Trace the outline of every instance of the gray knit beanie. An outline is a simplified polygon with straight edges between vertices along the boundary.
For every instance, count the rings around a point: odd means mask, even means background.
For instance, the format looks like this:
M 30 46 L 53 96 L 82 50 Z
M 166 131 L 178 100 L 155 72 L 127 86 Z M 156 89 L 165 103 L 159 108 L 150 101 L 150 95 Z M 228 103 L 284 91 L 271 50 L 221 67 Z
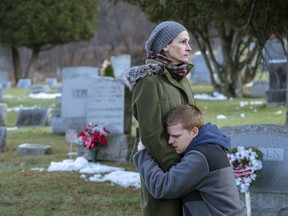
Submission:
M 145 48 L 147 52 L 151 51 L 155 51 L 159 54 L 165 46 L 172 42 L 173 39 L 177 37 L 179 33 L 183 31 L 187 31 L 185 27 L 182 25 L 176 22 L 172 21 L 164 21 L 157 25 L 153 31 L 152 32 L 148 40 L 146 41 Z

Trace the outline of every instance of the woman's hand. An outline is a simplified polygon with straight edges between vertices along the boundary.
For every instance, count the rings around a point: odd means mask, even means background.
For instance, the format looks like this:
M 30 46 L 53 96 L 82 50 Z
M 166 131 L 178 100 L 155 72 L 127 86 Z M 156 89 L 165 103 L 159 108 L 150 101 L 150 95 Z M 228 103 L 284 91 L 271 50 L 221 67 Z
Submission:
M 138 151 L 142 150 L 146 148 L 140 140 L 137 147 Z

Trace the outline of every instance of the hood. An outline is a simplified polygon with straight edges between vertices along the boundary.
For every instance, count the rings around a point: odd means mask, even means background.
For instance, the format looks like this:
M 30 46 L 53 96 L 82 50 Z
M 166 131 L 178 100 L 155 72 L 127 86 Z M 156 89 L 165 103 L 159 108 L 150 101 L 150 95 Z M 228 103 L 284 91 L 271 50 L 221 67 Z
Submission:
M 155 74 L 164 74 L 164 70 L 163 69 L 159 64 L 155 63 L 151 63 L 147 64 L 139 66 L 135 66 L 131 68 L 123 74 L 122 79 L 122 80 L 127 87 L 131 90 L 133 89 L 137 81 L 147 76 L 149 76 Z
M 200 129 L 198 134 L 192 141 L 189 146 L 187 150 L 192 147 L 198 145 L 209 144 L 213 144 L 218 145 L 228 150 L 231 148 L 231 138 L 225 135 L 220 131 L 216 125 L 209 123 L 207 123 Z

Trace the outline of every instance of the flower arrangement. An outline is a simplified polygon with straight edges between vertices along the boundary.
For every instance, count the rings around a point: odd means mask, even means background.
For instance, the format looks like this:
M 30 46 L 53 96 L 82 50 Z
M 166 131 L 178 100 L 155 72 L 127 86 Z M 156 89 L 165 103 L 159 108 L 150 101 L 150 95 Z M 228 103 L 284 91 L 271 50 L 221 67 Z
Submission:
M 246 147 L 240 146 L 236 148 L 232 148 L 227 154 L 231 167 L 232 165 L 234 175 L 236 180 L 236 183 L 239 188 L 241 193 L 245 193 L 249 191 L 249 188 L 251 184 L 256 178 L 262 168 L 262 164 L 263 154 L 258 148 L 252 147 Z
M 109 130 L 108 130 L 104 127 L 100 127 L 96 124 L 92 123 L 89 123 L 84 130 L 80 132 L 78 138 L 79 144 L 85 145 L 84 146 L 88 149 L 92 149 L 98 147 L 102 145 L 106 145 L 107 143 L 107 137 L 110 132 Z

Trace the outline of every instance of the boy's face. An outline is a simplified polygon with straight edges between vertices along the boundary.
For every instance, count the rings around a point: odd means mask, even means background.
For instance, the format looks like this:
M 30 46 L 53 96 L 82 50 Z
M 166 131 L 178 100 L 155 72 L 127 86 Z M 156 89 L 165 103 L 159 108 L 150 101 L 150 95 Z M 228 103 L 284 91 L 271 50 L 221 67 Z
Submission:
M 198 133 L 198 128 L 194 127 L 192 131 L 186 130 L 188 129 L 183 129 L 182 124 L 178 123 L 178 124 L 170 126 L 167 127 L 167 131 L 169 135 L 169 138 L 168 143 L 173 147 L 176 152 L 176 153 L 180 154 L 184 153 L 188 146 L 190 144 L 194 137 L 196 137 Z

